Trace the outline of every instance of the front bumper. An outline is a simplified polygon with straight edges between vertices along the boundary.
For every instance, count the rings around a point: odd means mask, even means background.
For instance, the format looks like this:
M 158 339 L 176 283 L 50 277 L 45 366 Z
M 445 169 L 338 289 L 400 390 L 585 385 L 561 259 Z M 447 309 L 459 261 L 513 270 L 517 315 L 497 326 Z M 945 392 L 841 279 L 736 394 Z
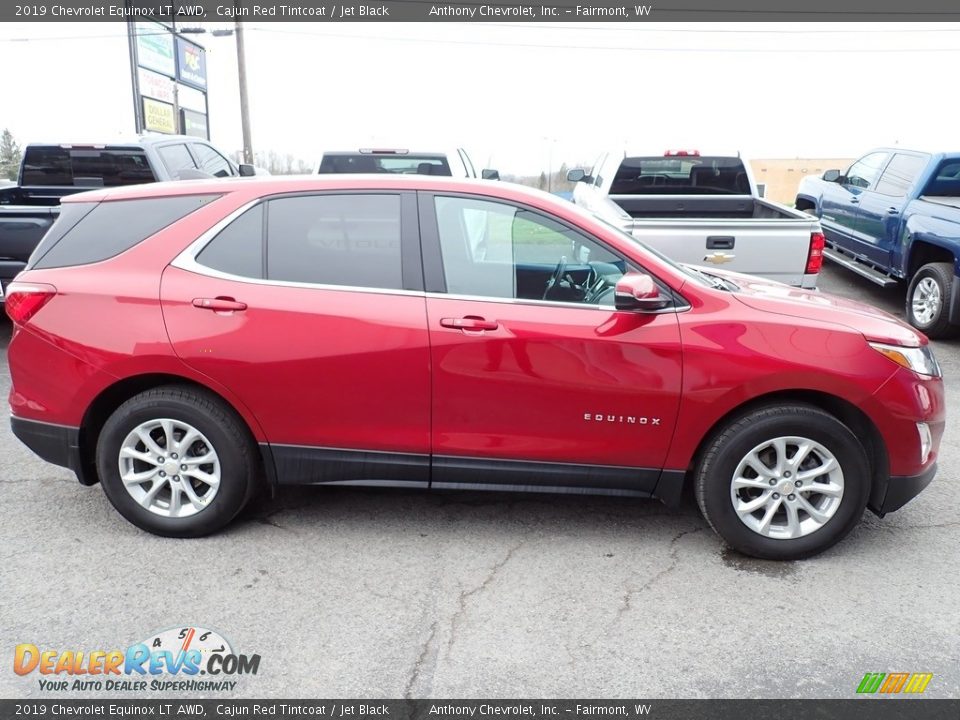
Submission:
M 902 507 L 927 487 L 933 479 L 938 469 L 937 463 L 933 462 L 926 470 L 916 476 L 892 476 L 884 481 L 875 482 L 868 506 L 874 513 L 881 517 L 890 512 L 894 512 Z
M 45 461 L 70 469 L 75 473 L 81 483 L 87 485 L 92 484 L 83 471 L 79 443 L 79 428 L 53 424 L 11 416 L 11 427 L 13 434 L 31 450 Z

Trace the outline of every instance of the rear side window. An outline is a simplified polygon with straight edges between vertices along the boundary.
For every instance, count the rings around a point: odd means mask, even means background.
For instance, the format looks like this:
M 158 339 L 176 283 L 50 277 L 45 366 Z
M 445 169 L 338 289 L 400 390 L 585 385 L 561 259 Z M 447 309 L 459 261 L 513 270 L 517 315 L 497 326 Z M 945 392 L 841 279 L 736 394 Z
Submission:
M 399 195 L 381 194 L 357 194 L 353 195 L 323 195 L 280 198 L 269 201 L 267 225 L 267 278 L 273 280 L 385 289 L 402 289 L 401 236 L 401 207 Z
M 32 267 L 39 269 L 80 265 L 103 261 L 131 248 L 162 229 L 207 204 L 218 196 L 212 195 L 189 195 L 183 196 L 102 202 L 96 205 L 61 236 L 48 243 L 45 238 L 31 258 Z
M 226 227 L 197 255 L 196 260 L 199 264 L 227 274 L 259 279 L 263 279 L 263 205 L 258 205 L 241 215 Z
M 140 148 L 115 148 L 111 149 L 87 147 L 28 146 L 24 156 L 22 184 L 26 186 L 55 186 L 110 187 L 153 182 L 155 178 L 144 151 Z
M 960 197 L 960 160 L 954 159 L 943 161 L 932 176 L 922 194 L 927 196 L 940 197 Z
M 743 161 L 737 157 L 683 156 L 651 156 L 647 157 L 628 157 L 623 159 L 612 182 L 610 194 L 630 195 L 667 194 L 708 194 L 713 195 L 736 194 L 750 194 L 749 180 Z
M 72 202 L 62 204 L 57 219 L 44 235 L 32 254 L 27 266 L 29 268 L 33 267 L 33 263 L 48 252 L 51 248 L 84 217 L 96 207 L 97 203 L 85 202 L 86 203 Z

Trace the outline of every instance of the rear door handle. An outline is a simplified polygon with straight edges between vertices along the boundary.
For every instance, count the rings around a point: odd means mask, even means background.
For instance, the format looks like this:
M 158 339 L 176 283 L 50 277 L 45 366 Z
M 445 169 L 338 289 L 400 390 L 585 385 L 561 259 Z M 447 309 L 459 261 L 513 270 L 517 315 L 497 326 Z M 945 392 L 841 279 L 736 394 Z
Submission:
M 243 311 L 247 309 L 246 303 L 240 302 L 228 297 L 217 297 L 215 298 L 196 298 L 192 300 L 192 305 L 197 308 L 209 310 L 217 312 L 224 312 Z
M 731 236 L 708 236 L 706 239 L 706 249 L 733 249 L 735 245 L 735 237 Z
M 494 320 L 487 320 L 481 317 L 475 316 L 468 316 L 461 318 L 441 318 L 440 325 L 444 327 L 465 330 L 463 331 L 476 330 L 495 330 L 499 327 L 499 323 Z
M 853 197 L 850 199 L 850 203 L 853 204 L 859 204 L 860 200 L 858 197 Z
M 900 212 L 899 208 L 895 206 L 892 206 L 887 209 L 887 213 L 890 215 L 896 215 Z

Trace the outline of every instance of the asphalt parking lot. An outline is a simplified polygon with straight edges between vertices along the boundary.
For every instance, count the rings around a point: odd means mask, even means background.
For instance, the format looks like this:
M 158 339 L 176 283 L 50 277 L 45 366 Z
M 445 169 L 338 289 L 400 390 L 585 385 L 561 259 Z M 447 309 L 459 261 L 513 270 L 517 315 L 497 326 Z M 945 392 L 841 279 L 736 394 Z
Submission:
M 676 512 L 652 501 L 517 495 L 419 493 L 391 490 L 302 488 L 257 506 L 216 537 L 191 541 L 156 538 L 132 527 L 112 509 L 99 487 L 83 488 L 68 473 L 36 459 L 0 422 L 0 644 L 0 697 L 46 697 L 35 680 L 14 675 L 10 661 L 14 645 L 27 642 L 63 650 L 123 648 L 165 627 L 199 625 L 220 630 L 239 652 L 262 655 L 259 675 L 240 678 L 236 697 L 851 697 L 864 672 L 933 672 L 926 696 L 960 698 L 960 615 L 957 611 L 960 534 L 956 489 L 960 476 L 960 423 L 955 416 L 944 437 L 938 478 L 918 499 L 881 521 L 870 513 L 848 539 L 818 558 L 796 563 L 764 563 L 726 551 L 689 501 Z M 902 316 L 903 291 L 884 291 L 836 267 L 826 268 L 820 288 L 879 305 Z M 960 340 L 935 344 L 946 379 L 949 402 L 960 396 Z M 6 398 L 10 380 L 5 357 L 11 326 L 0 324 L 0 395 Z

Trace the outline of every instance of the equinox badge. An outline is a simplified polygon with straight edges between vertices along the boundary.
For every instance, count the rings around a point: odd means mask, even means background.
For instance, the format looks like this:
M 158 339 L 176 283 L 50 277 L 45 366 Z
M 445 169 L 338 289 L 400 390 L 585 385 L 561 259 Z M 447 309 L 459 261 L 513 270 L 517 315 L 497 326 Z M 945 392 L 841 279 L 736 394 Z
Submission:
M 590 422 L 609 423 L 628 424 L 649 425 L 658 426 L 661 422 L 661 418 L 651 418 L 639 416 L 610 415 L 608 414 L 597 414 L 586 412 L 583 417 L 585 421 Z

